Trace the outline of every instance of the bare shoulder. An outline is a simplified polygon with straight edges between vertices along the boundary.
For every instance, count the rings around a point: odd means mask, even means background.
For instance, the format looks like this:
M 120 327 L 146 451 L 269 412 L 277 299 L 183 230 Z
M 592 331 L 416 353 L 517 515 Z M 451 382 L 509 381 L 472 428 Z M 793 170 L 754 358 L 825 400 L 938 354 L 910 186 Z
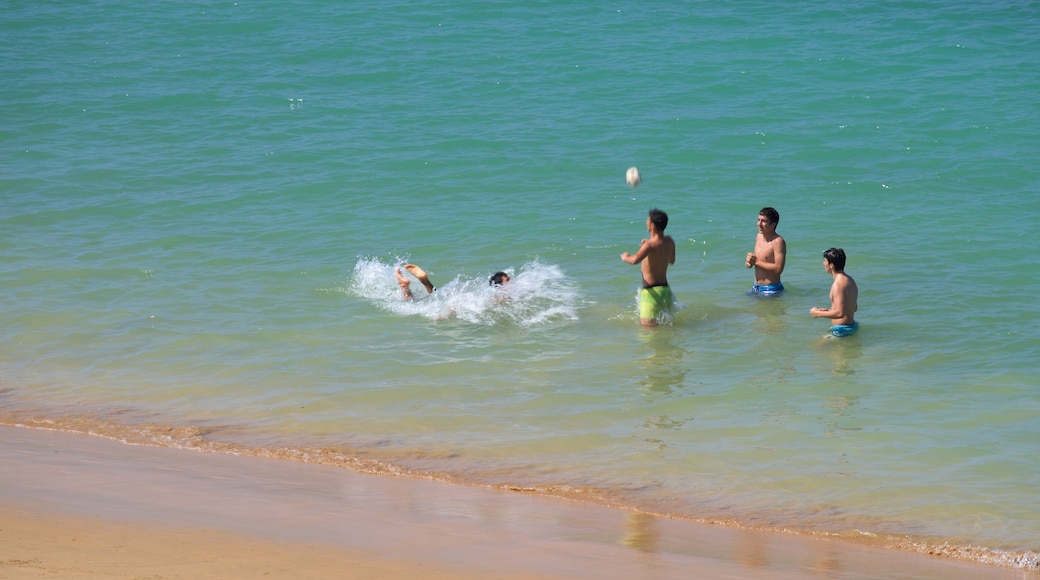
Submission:
M 655 248 L 662 248 L 675 243 L 670 236 L 665 236 L 663 235 L 659 237 L 652 237 L 647 239 L 647 243 L 650 247 Z
M 843 289 L 847 288 L 851 288 L 853 289 L 857 288 L 856 282 L 852 277 L 845 273 L 841 273 L 841 275 L 835 277 L 834 283 L 835 287 Z

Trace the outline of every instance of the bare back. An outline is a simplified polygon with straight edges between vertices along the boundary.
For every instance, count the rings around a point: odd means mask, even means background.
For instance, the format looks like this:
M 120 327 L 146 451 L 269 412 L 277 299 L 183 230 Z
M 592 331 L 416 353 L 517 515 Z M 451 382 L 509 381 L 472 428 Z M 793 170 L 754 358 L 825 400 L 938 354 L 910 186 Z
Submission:
M 643 256 L 641 264 L 642 279 L 645 287 L 668 285 L 667 276 L 668 265 L 675 263 L 675 241 L 669 236 L 658 235 L 646 240 L 636 255 L 637 262 Z
M 643 286 L 648 288 L 655 286 L 667 286 L 667 268 L 675 262 L 676 245 L 672 238 L 662 233 L 663 228 L 658 229 L 648 216 L 646 224 L 650 237 L 641 241 L 640 247 L 634 255 L 624 251 L 620 256 L 621 260 L 630 264 L 641 264 L 641 269 Z
M 853 278 L 843 272 L 839 272 L 834 274 L 834 280 L 830 292 L 830 297 L 832 305 L 832 309 L 840 313 L 841 316 L 833 319 L 833 324 L 852 324 L 855 320 L 854 316 L 858 308 L 858 286 Z

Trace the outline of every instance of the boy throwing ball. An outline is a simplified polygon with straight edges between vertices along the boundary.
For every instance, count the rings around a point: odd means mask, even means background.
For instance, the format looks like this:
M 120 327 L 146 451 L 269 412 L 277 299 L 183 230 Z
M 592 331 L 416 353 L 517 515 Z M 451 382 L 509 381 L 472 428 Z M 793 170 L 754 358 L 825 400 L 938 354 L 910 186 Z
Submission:
M 640 321 L 643 326 L 656 326 L 664 315 L 671 310 L 674 298 L 667 281 L 667 268 L 675 262 L 675 241 L 669 236 L 663 235 L 668 222 L 668 215 L 657 208 L 650 210 L 646 223 L 649 239 L 644 239 L 639 249 L 634 255 L 627 252 L 620 253 L 621 260 L 630 264 L 641 264 L 642 284 L 639 303 Z

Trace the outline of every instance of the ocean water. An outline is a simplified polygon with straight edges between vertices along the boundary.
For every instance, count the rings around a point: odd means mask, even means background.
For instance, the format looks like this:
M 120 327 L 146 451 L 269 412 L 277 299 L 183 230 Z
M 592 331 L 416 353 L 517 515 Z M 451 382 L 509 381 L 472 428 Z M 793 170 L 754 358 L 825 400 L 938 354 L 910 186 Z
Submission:
M 277 456 L 581 498 L 673 517 L 884 541 L 893 546 L 972 546 L 979 560 L 1040 550 L 1036 489 L 1040 489 L 1040 327 L 1035 292 L 1040 260 L 1030 241 L 1040 212 L 1040 67 L 1040 6 L 1033 2 L 665 3 L 258 1 L 250 2 L 14 4 L 0 21 L 4 112 L 0 132 L 0 421 L 97 433 L 135 442 Z M 670 325 L 640 329 L 635 299 L 640 273 L 617 256 L 637 248 L 650 207 L 667 210 L 678 256 L 668 275 L 681 306 Z M 842 246 L 861 289 L 858 335 L 837 341 L 807 310 L 828 303 L 821 253 Z M 782 298 L 756 300 L 743 259 L 753 243 L 758 209 L 776 206 L 789 251 Z M 393 269 L 409 261 L 423 266 L 441 290 L 402 301 Z M 515 276 L 505 299 L 485 282 L 498 269 Z M 642 186 L 625 186 L 629 166 L 642 169 Z

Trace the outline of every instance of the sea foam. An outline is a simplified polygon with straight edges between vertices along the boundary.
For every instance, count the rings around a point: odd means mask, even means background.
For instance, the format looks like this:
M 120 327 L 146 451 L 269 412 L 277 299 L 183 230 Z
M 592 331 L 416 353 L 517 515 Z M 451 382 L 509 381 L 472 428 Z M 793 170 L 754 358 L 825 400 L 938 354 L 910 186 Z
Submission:
M 580 289 L 576 282 L 568 278 L 559 266 L 535 261 L 527 262 L 518 269 L 508 268 L 504 270 L 511 278 L 510 282 L 500 287 L 489 286 L 488 277 L 472 278 L 459 275 L 442 284 L 437 284 L 435 274 L 430 273 L 437 290 L 432 294 L 427 294 L 420 283 L 405 271 L 405 276 L 412 280 L 413 300 L 404 300 L 394 273 L 396 268 L 403 268 L 404 261 L 384 262 L 376 258 L 360 258 L 354 268 L 354 273 L 349 285 L 350 292 L 391 313 L 402 316 L 418 315 L 433 320 L 453 318 L 472 323 L 488 325 L 506 323 L 527 326 L 562 320 L 574 320 L 578 319 L 577 306 L 580 301 Z

